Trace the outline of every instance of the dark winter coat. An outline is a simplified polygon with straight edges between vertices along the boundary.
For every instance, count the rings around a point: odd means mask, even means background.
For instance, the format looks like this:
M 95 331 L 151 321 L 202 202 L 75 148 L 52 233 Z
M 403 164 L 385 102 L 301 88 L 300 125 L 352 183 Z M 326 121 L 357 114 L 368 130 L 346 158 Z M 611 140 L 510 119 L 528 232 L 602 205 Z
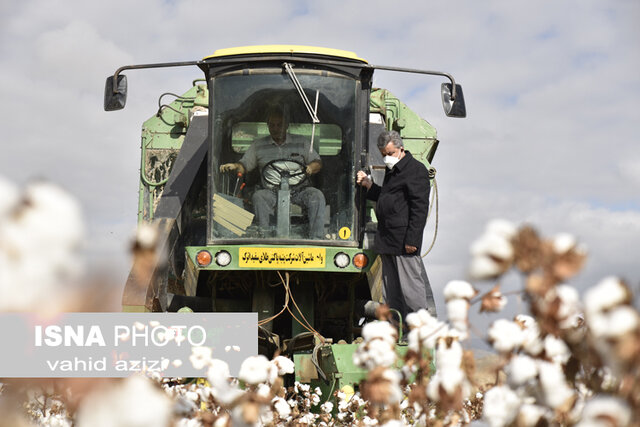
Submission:
M 375 250 L 380 254 L 401 255 L 406 254 L 405 245 L 414 246 L 418 249 L 413 255 L 420 255 L 423 232 L 426 222 L 429 204 L 430 183 L 427 168 L 412 156 L 410 152 L 405 151 L 405 156 L 390 170 L 386 169 L 382 188 L 374 183 L 367 193 L 367 198 L 377 202 L 375 211 L 378 221 L 378 225 L 375 240 Z

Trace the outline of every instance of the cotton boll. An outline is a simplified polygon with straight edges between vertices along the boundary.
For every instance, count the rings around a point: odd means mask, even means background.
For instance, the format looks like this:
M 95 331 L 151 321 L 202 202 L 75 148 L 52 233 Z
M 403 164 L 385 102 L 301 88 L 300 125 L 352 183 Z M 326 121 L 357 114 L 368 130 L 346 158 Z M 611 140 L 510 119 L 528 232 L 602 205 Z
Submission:
M 524 334 L 522 329 L 517 323 L 504 319 L 498 319 L 490 326 L 488 334 L 490 341 L 495 349 L 500 352 L 509 352 L 521 346 L 524 341 Z
M 400 385 L 401 375 L 399 371 L 382 367 L 377 367 L 369 372 L 366 381 L 361 389 L 363 398 L 375 405 L 399 404 L 402 399 L 403 394 Z M 355 404 L 359 406 L 361 402 L 357 395 L 355 395 L 350 405 L 350 410 L 353 412 Z
M 498 386 L 487 391 L 484 396 L 483 419 L 492 427 L 502 427 L 511 424 L 516 418 L 521 403 L 519 398 L 515 392 L 506 386 Z
M 560 327 L 563 329 L 570 329 L 578 327 L 580 325 L 582 317 L 582 309 L 578 292 L 574 287 L 564 284 L 556 286 L 556 294 L 561 302 L 557 316 L 560 320 Z
M 454 280 L 449 282 L 448 282 L 444 289 L 444 295 L 445 301 L 449 301 L 455 299 L 465 299 L 469 300 L 475 296 L 478 292 L 468 282 L 459 280 Z
M 463 334 L 466 334 L 468 329 L 468 312 L 470 304 L 467 300 L 463 299 L 455 299 L 449 300 L 446 304 L 448 318 L 453 327 L 454 327 Z
M 440 387 L 450 396 L 454 395 L 458 387 L 461 387 L 466 377 L 461 369 L 450 369 L 446 370 L 437 371 L 431 379 L 427 387 L 427 394 L 429 398 L 435 401 L 440 401 L 444 396 L 439 395 L 441 394 Z
M 512 239 L 516 235 L 517 231 L 517 227 L 511 222 L 507 220 L 501 219 L 495 219 L 486 224 L 485 229 L 487 233 L 492 234 L 498 235 L 508 240 Z
M 308 384 L 301 383 L 297 381 L 296 381 L 294 385 L 294 390 L 295 388 L 296 393 L 306 394 L 310 393 L 310 385 Z
M 585 293 L 584 300 L 585 308 L 589 317 L 597 313 L 614 307 L 629 301 L 630 295 L 628 288 L 616 277 L 607 277 Z
M 254 385 L 265 382 L 269 379 L 269 374 L 271 366 L 270 362 L 264 355 L 259 355 L 257 356 L 252 356 L 245 359 L 241 365 L 238 378 L 248 384 Z
M 479 280 L 484 280 L 494 278 L 498 276 L 504 272 L 504 268 L 497 262 L 491 258 L 487 256 L 474 256 L 471 261 L 469 272 L 470 277 Z
M 321 411 L 324 413 L 328 414 L 332 412 L 334 406 L 332 402 L 328 401 L 321 405 Z
M 283 398 L 279 397 L 275 397 L 272 401 L 272 403 L 280 418 L 287 418 L 291 413 L 291 408 L 288 404 Z
M 424 325 L 430 325 L 434 324 L 439 321 L 434 317 L 425 309 L 421 309 L 416 312 L 408 314 L 405 320 L 407 324 L 411 329 L 418 328 Z
M 538 367 L 540 382 L 543 390 L 545 402 L 552 408 L 557 408 L 566 404 L 568 400 L 574 397 L 574 393 L 567 385 L 565 377 L 561 366 L 550 362 L 538 361 Z
M 523 314 L 519 314 L 515 316 L 515 321 L 522 325 L 523 329 L 534 329 L 538 330 L 537 321 L 531 316 Z
M 452 337 L 439 337 L 436 350 L 436 371 L 434 375 L 427 386 L 427 394 L 432 400 L 439 401 L 445 399 L 449 401 L 451 397 L 456 396 L 463 398 L 467 398 L 470 392 L 470 386 L 465 374 L 461 367 L 463 355 L 463 350 L 458 340 Z M 443 391 L 447 396 L 442 395 Z
M 420 350 L 421 342 L 419 330 L 415 329 L 410 331 L 407 338 L 409 351 L 410 350 L 411 350 L 416 353 L 420 353 Z
M 383 321 L 373 321 L 365 325 L 362 330 L 362 336 L 365 341 L 370 341 L 374 339 L 381 339 L 390 344 L 394 345 L 397 339 L 397 333 L 396 329 L 391 326 L 389 322 Z
M 271 388 L 268 384 L 264 383 L 260 383 L 262 384 L 258 384 L 255 390 L 256 395 L 260 397 L 265 399 L 270 397 L 271 393 Z
M 450 369 L 448 370 L 436 370 L 436 373 L 432 377 L 427 385 L 427 396 L 432 400 L 437 402 L 446 397 L 441 395 L 441 389 L 450 396 L 454 394 L 456 390 L 466 378 L 461 369 Z
M 609 331 L 609 315 L 601 313 L 596 313 L 591 315 L 588 319 L 588 326 L 589 330 L 594 338 L 598 339 L 607 336 Z
M 623 426 L 630 425 L 632 418 L 631 410 L 626 402 L 616 397 L 604 396 L 597 396 L 586 402 L 585 406 L 582 413 L 582 421 L 575 426 L 578 427 L 586 427 L 603 420 L 610 420 L 610 425 Z
M 576 247 L 577 243 L 577 239 L 572 235 L 568 233 L 560 233 L 553 238 L 552 243 L 552 247 L 554 252 L 559 255 L 563 255 L 571 250 Z
M 562 304 L 560 308 L 560 313 L 559 313 L 561 317 L 566 317 L 577 312 L 581 312 L 579 293 L 575 287 L 564 284 L 556 285 L 556 294 L 560 299 Z
M 436 317 L 433 316 L 428 310 L 424 309 L 420 309 L 417 313 L 423 325 L 430 325 L 438 322 Z
M 405 319 L 405 321 L 409 328 L 412 329 L 419 327 L 422 323 L 418 314 L 416 313 L 409 313 Z
M 437 342 L 436 355 L 436 370 L 454 369 L 459 370 L 461 367 L 463 355 L 463 350 L 461 344 L 457 339 L 453 339 L 449 337 L 440 337 Z
M 434 317 L 430 315 L 427 310 L 421 309 L 415 313 L 410 313 L 407 317 L 407 322 L 411 329 L 408 338 L 409 348 L 418 353 L 420 346 L 431 349 L 435 347 L 436 340 L 440 336 L 446 335 L 448 331 L 448 327 L 444 323 L 439 321 Z
M 382 374 L 382 377 L 388 381 L 390 385 L 390 392 L 388 402 L 390 404 L 397 404 L 401 402 L 403 395 L 402 390 L 400 386 L 400 382 L 402 377 L 400 372 L 392 369 L 385 369 Z
M 267 379 L 266 381 L 269 385 L 274 384 L 278 377 L 278 367 L 272 362 L 274 361 L 270 361 L 270 362 L 267 369 Z
M 546 408 L 533 404 L 526 403 L 521 406 L 518 414 L 517 419 L 518 420 L 516 424 L 520 427 L 535 427 L 538 425 L 547 425 L 545 424 L 539 424 L 540 420 L 546 419 L 552 415 Z
M 523 355 L 515 355 L 505 368 L 505 371 L 509 384 L 515 387 L 522 386 L 535 379 L 538 373 L 536 362 L 530 357 Z
M 637 329 L 639 325 L 639 319 L 638 312 L 630 306 L 623 306 L 615 309 L 608 313 L 608 327 L 607 336 L 612 337 L 621 337 Z
M 211 394 L 217 401 L 224 405 L 229 405 L 244 393 L 244 392 L 229 382 L 229 368 L 226 362 L 218 359 L 214 359 L 210 361 L 210 366 L 207 373 L 207 378 L 211 385 Z
M 92 393 L 84 400 L 77 414 L 77 426 L 82 427 L 100 427 L 121 426 L 125 427 L 146 426 L 170 426 L 172 406 L 169 397 L 161 390 L 155 387 L 150 380 L 142 376 L 134 375 L 121 382 L 112 385 L 107 388 Z
M 571 352 L 564 341 L 551 335 L 547 335 L 544 340 L 544 348 L 546 356 L 552 360 L 555 363 L 562 365 L 566 364 L 569 359 L 571 355 Z
M 512 259 L 514 255 L 514 248 L 509 240 L 498 234 L 490 234 L 486 233 L 478 239 L 472 243 L 470 251 L 473 256 L 489 256 L 502 261 L 507 261 Z
M 293 373 L 295 369 L 295 363 L 290 359 L 286 357 L 282 356 L 277 356 L 271 363 L 275 365 L 278 370 L 278 375 L 283 376 L 281 375 L 289 374 Z
M 214 387 L 219 384 L 223 383 L 228 384 L 228 380 L 230 376 L 230 372 L 228 364 L 224 361 L 219 359 L 212 359 L 210 362 L 210 366 L 208 370 L 207 375 L 208 380 Z
M 227 427 L 231 425 L 231 421 L 232 421 L 228 413 L 223 413 L 216 419 L 213 425 L 213 427 Z
M 33 235 L 24 236 L 25 240 L 30 241 L 34 238 L 47 248 L 56 248 L 66 250 L 73 249 L 82 242 L 83 226 L 81 209 L 77 201 L 58 186 L 45 182 L 39 182 L 28 185 L 23 195 L 25 205 L 20 211 L 16 221 L 26 233 L 32 233 Z
M 77 251 L 81 245 L 84 229 L 80 207 L 74 199 L 59 187 L 45 182 L 37 182 L 29 185 L 25 190 L 20 200 L 16 200 L 16 193 L 10 186 L 0 184 L 0 191 L 7 193 L 8 200 L 1 202 L 0 210 L 4 212 L 0 217 L 0 311 L 18 310 L 30 310 L 36 307 L 55 309 L 55 304 L 71 283 L 80 277 L 82 263 Z M 37 269 L 33 263 L 33 253 L 34 249 L 47 255 L 38 261 Z
M 526 315 L 517 315 L 515 319 L 516 323 L 518 323 L 522 329 L 523 333 L 523 340 L 522 347 L 530 356 L 538 356 L 544 349 L 542 340 L 540 336 L 540 332 L 538 324 L 533 317 Z
M 631 307 L 627 306 L 623 306 L 604 313 L 593 313 L 588 319 L 588 326 L 590 331 L 594 338 L 598 339 L 603 338 L 614 338 L 621 337 L 635 330 L 640 326 L 640 322 L 637 311 Z
M 211 348 L 207 347 L 198 346 L 194 346 L 192 349 L 192 353 L 189 358 L 190 362 L 191 362 L 193 367 L 198 370 L 205 368 L 205 366 L 208 366 L 212 359 L 212 352 Z
M 379 366 L 389 367 L 393 365 L 397 358 L 394 347 L 387 342 L 381 339 L 374 339 L 374 340 L 361 344 L 356 350 L 353 355 L 353 363 L 359 366 L 371 370 Z
M 447 335 L 450 331 L 447 325 L 442 322 L 437 322 L 430 325 L 425 325 L 416 330 L 416 332 L 419 337 L 422 344 L 423 348 L 430 349 L 435 348 L 436 342 L 439 337 Z M 411 331 L 412 334 L 414 331 Z

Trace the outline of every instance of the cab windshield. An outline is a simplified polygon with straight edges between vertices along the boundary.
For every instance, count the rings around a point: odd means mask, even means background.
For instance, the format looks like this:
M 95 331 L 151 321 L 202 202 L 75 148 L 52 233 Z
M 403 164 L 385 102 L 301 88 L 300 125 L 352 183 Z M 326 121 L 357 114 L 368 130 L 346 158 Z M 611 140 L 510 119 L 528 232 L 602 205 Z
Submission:
M 327 245 L 354 245 L 355 210 L 354 205 L 354 159 L 356 80 L 338 73 L 296 66 L 292 71 L 274 67 L 237 71 L 215 76 L 211 82 L 213 123 L 210 163 L 210 211 L 209 243 L 244 240 L 253 242 L 276 243 L 292 240 Z

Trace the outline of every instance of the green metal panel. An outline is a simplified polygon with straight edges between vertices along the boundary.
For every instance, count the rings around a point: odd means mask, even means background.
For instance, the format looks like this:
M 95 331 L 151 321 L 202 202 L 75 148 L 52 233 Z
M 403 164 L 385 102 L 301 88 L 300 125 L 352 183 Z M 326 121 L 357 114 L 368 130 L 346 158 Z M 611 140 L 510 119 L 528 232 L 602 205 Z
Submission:
M 371 91 L 370 106 L 371 113 L 381 113 L 385 118 L 385 127 L 390 130 L 394 130 L 398 131 L 403 139 L 405 146 L 412 154 L 416 158 L 429 167 L 438 145 L 437 133 L 434 127 L 411 110 L 395 96 L 386 89 L 375 89 Z
M 353 354 L 358 348 L 359 344 L 333 344 L 331 346 L 337 370 L 340 374 L 340 378 L 342 385 L 348 384 L 353 386 L 357 384 L 361 381 L 366 378 L 367 371 L 357 366 L 353 363 Z
M 323 381 L 319 376 L 311 360 L 312 355 L 307 353 L 294 353 L 294 358 L 296 381 L 310 384 L 314 387 L 320 387 L 327 401 L 333 392 L 345 386 L 351 386 L 354 390 L 367 377 L 368 371 L 353 364 L 353 355 L 360 344 L 343 344 L 324 345 L 319 352 L 319 364 L 328 380 Z M 395 367 L 398 369 L 402 367 L 405 354 L 409 350 L 407 345 L 396 345 L 395 350 L 398 357 Z
M 153 219 L 156 204 L 161 195 L 163 187 L 166 183 L 178 152 L 182 146 L 193 111 L 197 109 L 205 109 L 208 105 L 208 91 L 206 85 L 198 84 L 194 86 L 178 98 L 174 96 L 174 100 L 167 105 L 160 108 L 156 114 L 143 123 L 141 138 L 141 155 L 139 201 L 138 206 L 138 221 Z

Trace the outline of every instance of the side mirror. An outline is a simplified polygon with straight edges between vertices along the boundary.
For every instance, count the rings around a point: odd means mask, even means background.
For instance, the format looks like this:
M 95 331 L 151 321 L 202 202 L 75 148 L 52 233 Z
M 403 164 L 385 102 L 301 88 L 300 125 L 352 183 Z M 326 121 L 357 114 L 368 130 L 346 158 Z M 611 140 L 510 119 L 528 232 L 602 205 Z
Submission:
M 104 111 L 114 111 L 123 109 L 125 107 L 127 95 L 127 79 L 125 75 L 118 75 L 117 84 L 114 86 L 114 77 L 110 76 L 106 79 L 104 97 Z
M 442 100 L 445 113 L 448 117 L 457 117 L 462 118 L 466 117 L 466 110 L 463 93 L 461 86 L 457 84 L 455 86 L 455 99 L 452 99 L 452 83 L 442 83 L 441 88 Z

